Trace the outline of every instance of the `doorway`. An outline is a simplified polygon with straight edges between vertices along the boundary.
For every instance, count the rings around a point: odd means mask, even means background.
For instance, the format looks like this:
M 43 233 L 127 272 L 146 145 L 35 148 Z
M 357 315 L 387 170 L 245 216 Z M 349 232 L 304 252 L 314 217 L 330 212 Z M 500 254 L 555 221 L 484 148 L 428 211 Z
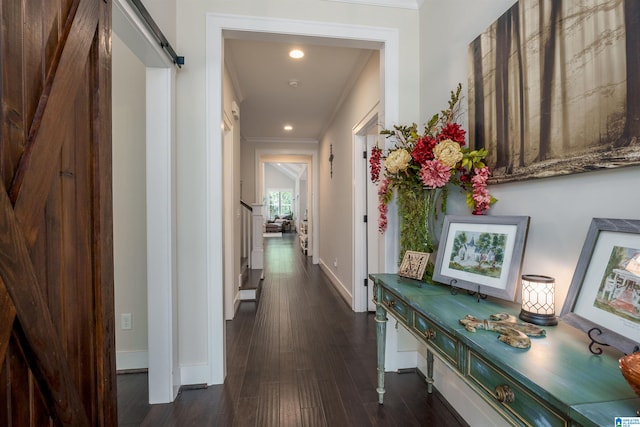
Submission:
M 207 287 L 210 297 L 208 301 L 209 349 L 210 384 L 220 384 L 224 382 L 225 372 L 225 352 L 223 310 L 221 302 L 223 291 L 217 272 L 222 271 L 222 237 L 219 232 L 213 225 L 220 223 L 221 218 L 214 206 L 220 206 L 222 202 L 222 189 L 216 174 L 209 172 L 224 169 L 221 157 L 222 136 L 219 129 L 219 124 L 223 116 L 222 106 L 220 100 L 224 96 L 222 92 L 224 55 L 223 50 L 224 38 L 234 38 L 234 33 L 241 32 L 273 33 L 273 28 L 278 28 L 280 34 L 318 37 L 351 46 L 359 45 L 366 48 L 379 50 L 382 81 L 381 111 L 385 114 L 378 119 L 385 128 L 398 121 L 399 100 L 399 42 L 397 32 L 391 29 L 343 25 L 317 22 L 301 22 L 293 20 L 258 17 L 219 15 L 211 13 L 206 16 L 206 78 L 207 82 L 206 105 L 206 116 L 220 119 L 207 121 L 205 161 L 207 165 L 206 187 L 210 189 L 207 193 L 206 231 L 207 251 L 206 257 L 208 261 Z M 312 233 L 314 244 L 314 252 L 317 252 L 318 229 L 314 226 Z M 317 204 L 312 209 L 314 218 L 317 218 Z M 355 204 L 363 204 L 360 200 Z
M 144 24 L 127 0 L 115 0 L 112 4 L 113 32 L 142 64 L 139 72 L 145 88 L 141 93 L 144 99 L 136 101 L 143 104 L 143 124 L 125 122 L 138 115 L 122 113 L 126 121 L 114 125 L 143 127 L 144 138 L 135 142 L 144 146 L 145 154 L 129 168 L 145 171 L 140 178 L 146 182 L 135 196 L 144 201 L 146 213 L 141 213 L 146 229 L 145 242 L 138 242 L 142 252 L 139 262 L 146 268 L 146 282 L 115 283 L 116 294 L 124 288 L 136 288 L 147 308 L 146 317 L 116 306 L 116 326 L 120 329 L 134 328 L 138 321 L 147 323 L 146 354 L 139 354 L 118 369 L 136 368 L 149 369 L 149 403 L 164 403 L 173 401 L 181 384 L 177 353 L 177 323 L 176 300 L 177 286 L 175 224 L 176 217 L 175 188 L 175 149 L 173 112 L 175 79 L 175 67 L 165 54 L 161 47 L 155 44 Z M 116 347 L 117 357 L 124 358 L 131 356 L 130 351 L 119 351 Z M 114 193 L 128 191 L 127 186 L 114 187 Z M 113 167 L 115 171 L 123 165 L 114 158 Z M 119 232 L 114 220 L 114 236 Z M 121 321 L 121 314 L 130 322 Z M 119 249 L 126 252 L 126 246 Z M 114 79 L 114 86 L 119 82 Z
M 373 110 L 363 118 L 361 122 L 354 127 L 353 134 L 354 163 L 353 168 L 354 192 L 359 198 L 354 205 L 353 219 L 354 225 L 354 284 L 353 301 L 352 305 L 355 311 L 375 312 L 375 305 L 373 301 L 373 286 L 367 276 L 371 273 L 380 272 L 383 264 L 384 246 L 380 244 L 377 223 L 377 208 L 378 204 L 377 187 L 369 178 L 369 156 L 373 147 L 378 143 L 379 127 L 377 105 Z
M 264 204 L 264 217 L 266 221 L 269 217 L 268 200 L 268 189 L 267 168 L 270 164 L 277 165 L 303 165 L 304 175 L 299 167 L 299 179 L 293 181 L 294 185 L 293 204 L 296 210 L 295 223 L 296 230 L 300 229 L 302 220 L 306 219 L 306 227 L 308 231 L 308 253 L 312 258 L 312 262 L 317 265 L 317 251 L 314 251 L 314 222 L 317 200 L 317 152 L 309 150 L 301 150 L 297 153 L 285 153 L 268 150 L 257 150 L 256 155 L 259 170 L 256 176 L 256 199 Z

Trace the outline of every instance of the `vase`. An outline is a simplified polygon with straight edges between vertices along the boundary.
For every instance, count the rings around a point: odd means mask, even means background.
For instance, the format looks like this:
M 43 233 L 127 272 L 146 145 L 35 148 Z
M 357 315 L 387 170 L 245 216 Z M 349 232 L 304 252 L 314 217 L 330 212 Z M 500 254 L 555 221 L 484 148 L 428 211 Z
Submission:
M 441 229 L 442 218 L 445 210 L 446 199 L 443 194 L 447 191 L 442 188 L 428 188 L 415 186 L 398 192 L 398 214 L 400 221 L 400 263 L 406 250 L 424 252 L 434 254 L 437 250 L 439 239 L 439 229 Z M 433 265 L 436 256 L 432 255 L 429 264 Z M 426 274 L 430 277 L 432 270 L 428 266 Z

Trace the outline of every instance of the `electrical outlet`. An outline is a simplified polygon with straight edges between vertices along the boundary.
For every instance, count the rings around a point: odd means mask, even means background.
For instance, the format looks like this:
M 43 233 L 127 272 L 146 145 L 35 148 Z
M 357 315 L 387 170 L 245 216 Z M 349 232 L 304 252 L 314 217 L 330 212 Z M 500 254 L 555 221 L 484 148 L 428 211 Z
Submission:
M 124 330 L 131 330 L 132 328 L 132 314 L 130 313 L 125 313 L 121 314 L 121 329 Z

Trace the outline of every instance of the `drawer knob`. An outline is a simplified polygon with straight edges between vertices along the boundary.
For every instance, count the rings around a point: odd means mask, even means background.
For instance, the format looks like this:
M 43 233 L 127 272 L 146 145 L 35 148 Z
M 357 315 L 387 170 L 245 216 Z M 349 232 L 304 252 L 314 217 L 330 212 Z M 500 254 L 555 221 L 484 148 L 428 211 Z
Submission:
M 395 306 L 395 302 L 394 300 L 390 300 L 389 302 L 388 300 L 388 304 L 390 307 L 394 307 Z
M 503 403 L 510 403 L 514 402 L 515 398 L 514 393 L 508 385 L 502 385 L 496 387 L 494 393 L 496 400 Z
M 436 331 L 432 329 L 427 329 L 425 335 L 428 340 L 432 340 L 435 339 L 436 335 Z

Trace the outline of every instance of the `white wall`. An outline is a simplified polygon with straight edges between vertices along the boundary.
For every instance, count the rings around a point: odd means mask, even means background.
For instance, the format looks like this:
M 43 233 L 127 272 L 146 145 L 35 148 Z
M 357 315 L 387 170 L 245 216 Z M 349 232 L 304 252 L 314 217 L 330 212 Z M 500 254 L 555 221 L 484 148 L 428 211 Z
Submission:
M 265 176 L 264 180 L 266 189 L 285 189 L 289 190 L 293 193 L 295 186 L 295 182 L 292 178 L 281 171 L 277 169 L 271 164 L 267 163 L 265 166 Z
M 353 129 L 375 107 L 380 98 L 379 52 L 375 51 L 371 56 L 350 93 L 320 143 L 319 156 L 320 161 L 319 202 L 319 233 L 322 237 L 319 242 L 320 261 L 321 267 L 325 270 L 345 299 L 350 303 L 352 299 L 353 285 L 353 201 L 354 197 L 353 178 Z M 333 177 L 330 173 L 331 167 L 329 160 L 331 145 L 334 154 L 333 167 Z
M 595 217 L 618 218 L 640 218 L 640 198 L 628 197 L 629 183 L 640 181 L 640 167 L 629 167 L 566 176 L 495 185 L 489 187 L 490 192 L 500 200 L 490 210 L 490 215 L 527 215 L 531 218 L 522 272 L 548 275 L 556 277 L 556 301 L 559 311 L 564 301 L 590 221 Z M 494 21 L 513 4 L 512 0 L 495 0 L 479 4 L 472 0 L 455 0 L 447 2 L 428 1 L 423 8 L 429 10 L 420 26 L 427 31 L 422 36 L 421 54 L 428 63 L 439 64 L 439 68 L 431 66 L 423 72 L 422 109 L 425 117 L 443 108 L 448 97 L 448 93 L 458 82 L 462 82 L 466 92 L 467 84 L 466 50 L 470 41 Z M 434 38 L 446 29 L 446 16 L 455 17 L 457 30 L 447 35 L 449 43 L 445 46 Z
M 208 295 L 208 262 L 216 262 L 222 256 L 219 249 L 207 256 L 207 237 L 221 235 L 222 224 L 210 224 L 213 228 L 207 233 L 206 191 L 218 191 L 206 188 L 207 171 L 205 161 L 208 153 L 217 153 L 218 147 L 206 145 L 208 129 L 218 129 L 218 124 L 208 122 L 218 117 L 205 117 L 206 109 L 206 18 L 207 13 L 221 13 L 237 15 L 284 18 L 294 20 L 349 24 L 397 29 L 401 64 L 398 78 L 400 115 L 405 120 L 417 120 L 419 103 L 418 14 L 416 10 L 400 9 L 312 0 L 301 1 L 277 0 L 228 1 L 224 0 L 194 0 L 176 9 L 176 50 L 185 56 L 186 65 L 177 75 L 178 205 L 178 263 L 180 330 L 180 362 L 183 367 L 202 368 L 201 373 L 211 372 L 212 365 L 207 368 L 207 363 L 220 364 L 219 360 L 209 361 L 209 352 L 217 342 L 209 342 L 209 329 L 222 330 L 217 320 L 210 322 L 207 313 L 207 301 L 217 301 L 221 295 Z M 218 171 L 210 169 L 208 173 L 217 176 Z M 221 65 L 213 60 L 212 66 L 217 67 Z M 209 382 L 209 378 L 202 378 L 201 382 Z M 215 351 L 217 357 L 224 353 Z
M 169 42 L 175 49 L 176 37 L 176 21 L 175 17 L 176 11 L 176 0 L 144 0 L 143 2 L 145 7 L 150 14 Z M 177 51 L 178 56 L 182 54 Z
M 241 162 L 242 196 L 244 201 L 259 203 L 264 203 L 260 198 L 261 189 L 257 188 L 260 180 L 258 175 L 259 169 L 259 153 L 266 153 L 270 155 L 276 153 L 282 154 L 281 160 L 285 162 L 296 162 L 294 155 L 302 153 L 306 155 L 317 152 L 318 144 L 305 142 L 279 142 L 251 140 L 252 141 L 243 140 L 241 146 Z
M 489 191 L 500 200 L 490 211 L 490 215 L 527 215 L 531 218 L 523 265 L 523 273 L 550 275 L 556 277 L 556 312 L 560 313 L 592 217 L 625 218 L 639 218 L 640 199 L 628 197 L 629 183 L 640 182 L 640 167 L 625 168 L 490 186 Z M 421 44 L 420 48 L 421 66 L 421 115 L 423 121 L 446 106 L 450 91 L 461 81 L 465 93 L 467 88 L 467 48 L 469 43 L 513 4 L 514 0 L 495 0 L 479 2 L 475 0 L 451 0 L 447 1 L 427 0 L 421 10 Z M 467 420 L 475 420 L 474 425 L 497 425 L 490 412 L 474 399 L 470 401 L 460 381 L 442 364 L 436 364 L 436 385 Z M 470 213 L 458 196 L 449 206 L 449 213 Z M 466 115 L 463 119 L 466 128 Z M 443 34 L 447 41 L 443 43 Z
M 148 368 L 147 356 L 148 342 L 147 331 L 146 212 L 145 146 L 146 142 L 145 121 L 145 83 L 146 69 L 142 63 L 114 33 L 112 39 L 112 64 L 113 82 L 112 89 L 113 205 L 114 272 L 116 329 L 116 366 L 118 370 Z M 131 330 L 120 330 L 120 317 L 121 313 L 131 313 L 133 321 Z

